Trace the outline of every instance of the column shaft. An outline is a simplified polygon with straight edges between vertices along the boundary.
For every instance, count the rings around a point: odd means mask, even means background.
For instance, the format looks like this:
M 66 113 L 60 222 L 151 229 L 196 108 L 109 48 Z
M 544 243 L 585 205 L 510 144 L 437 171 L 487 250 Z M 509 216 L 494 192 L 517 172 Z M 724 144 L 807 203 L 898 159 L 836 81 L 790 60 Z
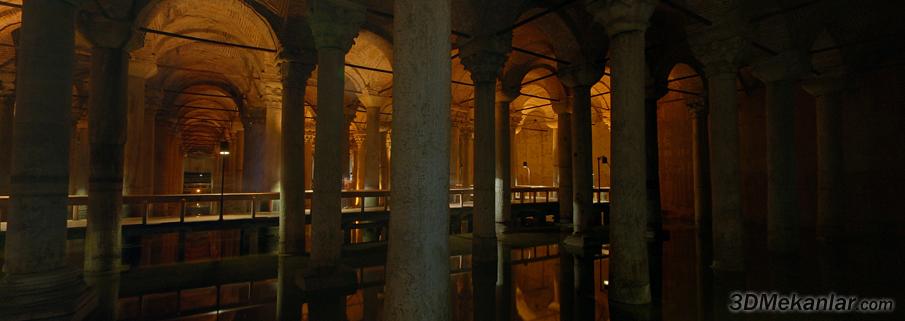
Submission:
M 392 141 L 392 201 L 394 221 L 390 226 L 387 260 L 387 290 L 384 308 L 386 320 L 409 321 L 431 320 L 444 321 L 450 318 L 448 223 L 449 152 L 447 146 L 450 122 L 450 91 L 451 71 L 449 58 L 451 25 L 449 1 L 395 0 L 394 5 L 394 67 L 394 107 Z
M 496 140 L 494 103 L 495 99 L 495 81 L 483 81 L 475 83 L 475 101 L 474 178 L 474 205 L 473 209 L 474 225 L 474 235 L 478 238 L 495 238 L 495 218 L 502 205 L 498 200 L 503 190 L 497 190 L 496 163 L 495 150 Z
M 313 267 L 337 265 L 340 257 L 343 238 L 341 231 L 341 197 L 343 170 L 343 162 L 328 161 L 346 159 L 343 154 L 348 154 L 348 150 L 336 147 L 347 145 L 342 143 L 347 131 L 343 110 L 344 62 L 344 51 L 337 48 L 318 48 L 318 83 L 316 136 L 312 210 L 312 244 L 311 263 Z
M 509 110 L 511 101 L 502 100 L 497 102 L 495 119 L 496 121 L 496 157 L 495 161 L 496 167 L 495 194 L 498 198 L 499 204 L 495 219 L 496 223 L 496 233 L 504 233 L 512 223 L 511 210 L 511 188 L 512 184 L 511 163 L 511 138 Z
M 740 202 L 740 188 L 738 110 L 735 74 L 730 72 L 709 72 L 708 77 L 710 132 L 710 160 L 712 195 L 713 263 L 714 269 L 740 271 L 744 269 L 744 223 Z M 699 123 L 695 128 L 699 131 L 703 125 Z
M 842 236 L 843 224 L 842 220 L 845 210 L 845 197 L 843 176 L 844 166 L 843 168 L 842 130 L 841 91 L 831 91 L 816 97 L 817 133 L 817 150 L 818 166 L 817 189 L 817 221 L 816 226 L 818 239 L 827 240 L 837 240 Z
M 11 92 L 3 95 L 0 99 L 0 195 L 9 195 L 10 191 L 10 177 L 12 149 L 13 139 L 12 141 L 13 127 L 13 114 L 15 103 L 15 95 Z M 0 206 L 0 221 L 5 221 L 8 214 L 8 206 Z
M 266 111 L 262 108 L 255 108 L 254 110 L 250 110 L 243 120 L 245 150 L 243 156 L 243 192 L 264 192 L 268 191 L 265 185 L 266 168 L 265 157 L 265 141 Z
M 283 95 L 281 148 L 282 162 L 280 177 L 281 194 L 280 237 L 280 255 L 300 255 L 305 253 L 305 166 L 305 109 L 304 105 L 306 82 L 313 68 L 298 62 L 288 61 L 283 61 L 281 67 L 283 74 Z
M 611 206 L 612 214 L 610 231 L 612 280 L 610 294 L 610 299 L 618 302 L 637 304 L 647 303 L 651 301 L 645 234 L 648 213 L 647 192 L 646 150 L 644 146 L 646 141 L 644 96 L 645 92 L 644 31 L 635 30 L 619 33 L 611 36 L 612 93 L 613 110 L 612 115 L 612 179 Z
M 593 211 L 593 169 L 592 142 L 590 86 L 580 85 L 572 88 L 573 92 L 573 106 L 571 116 L 571 156 L 572 177 L 573 231 L 577 234 L 582 233 L 589 228 L 594 220 L 594 215 L 599 215 Z
M 794 132 L 794 83 L 790 78 L 767 82 L 765 107 L 766 111 L 767 145 L 767 201 L 768 249 L 775 252 L 789 253 L 797 250 L 799 239 L 799 213 L 797 201 L 796 174 Z
M 66 264 L 66 225 L 69 171 L 68 162 L 71 127 L 72 90 L 75 44 L 75 15 L 77 8 L 69 2 L 52 0 L 31 0 L 23 3 L 17 66 L 17 96 L 12 153 L 10 197 L 10 214 L 6 233 L 3 270 L 5 274 L 0 282 L 0 310 L 5 318 L 20 319 L 85 318 L 84 311 L 93 308 L 79 272 Z
M 646 169 L 647 175 L 646 184 L 647 192 L 646 192 L 648 207 L 647 222 L 648 230 L 652 231 L 657 237 L 661 233 L 663 221 L 661 206 L 659 183 L 658 130 L 657 112 L 658 106 L 658 98 L 649 98 L 645 100 L 645 124 L 644 122 L 645 133 Z
M 377 190 L 380 188 L 379 184 L 380 158 L 381 150 L 383 144 L 380 139 L 380 106 L 375 106 L 371 107 L 367 107 L 366 133 L 364 147 L 365 151 L 364 160 L 364 190 Z M 377 206 L 378 199 L 375 197 L 365 198 L 366 206 Z
M 559 189 L 557 195 L 559 207 L 560 222 L 566 224 L 573 224 L 572 183 L 572 165 L 571 130 L 571 113 L 563 112 L 557 115 L 557 155 L 559 163 Z
M 694 195 L 694 214 L 695 226 L 699 229 L 706 228 L 710 228 L 711 218 L 711 203 L 709 148 L 708 121 L 707 111 L 693 111 L 692 122 L 692 144 Z

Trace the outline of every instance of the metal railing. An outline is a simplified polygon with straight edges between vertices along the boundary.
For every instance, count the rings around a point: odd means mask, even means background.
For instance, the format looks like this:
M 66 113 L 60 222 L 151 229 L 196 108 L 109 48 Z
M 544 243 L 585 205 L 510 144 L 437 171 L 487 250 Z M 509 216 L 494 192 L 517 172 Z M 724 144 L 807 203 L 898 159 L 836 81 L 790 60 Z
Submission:
M 217 220 L 224 220 L 224 213 L 212 209 L 221 202 L 221 194 L 170 194 L 168 195 L 129 195 L 123 196 L 124 213 L 132 213 L 127 217 L 140 217 L 143 225 L 148 224 L 149 218 L 175 218 L 174 212 L 178 212 L 179 223 L 185 222 L 187 216 L 192 216 L 189 212 L 191 204 L 210 206 L 205 217 L 217 216 Z M 280 192 L 266 192 L 264 193 L 225 193 L 222 197 L 224 204 L 240 202 L 244 205 L 232 208 L 244 208 L 242 213 L 227 213 L 226 216 L 247 215 L 254 219 L 260 215 L 272 216 L 279 210 L 274 201 L 280 201 Z M 390 190 L 348 190 L 341 193 L 341 198 L 352 200 L 353 206 L 347 206 L 345 210 L 355 209 L 362 213 L 370 211 L 390 211 Z M 557 202 L 558 198 L 558 188 L 549 186 L 518 186 L 511 189 L 512 204 L 517 204 Z M 455 207 L 471 207 L 474 194 L 474 188 L 450 188 L 450 206 Z M 69 195 L 70 220 L 80 220 L 80 210 L 87 207 L 88 195 Z M 594 188 L 595 203 L 608 202 L 609 188 Z M 0 196 L 0 208 L 8 208 L 9 196 Z M 305 192 L 305 200 L 311 200 L 314 191 L 309 190 Z M 374 198 L 377 202 L 367 202 L 367 198 Z

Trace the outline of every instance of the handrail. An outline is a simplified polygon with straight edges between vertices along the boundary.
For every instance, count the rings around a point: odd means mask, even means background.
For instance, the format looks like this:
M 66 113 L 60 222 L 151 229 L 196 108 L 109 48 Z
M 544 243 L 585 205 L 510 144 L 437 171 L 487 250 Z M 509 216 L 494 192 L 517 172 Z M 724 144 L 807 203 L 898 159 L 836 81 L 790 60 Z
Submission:
M 189 202 L 216 202 L 220 200 L 220 194 L 162 194 L 158 195 L 123 195 L 123 205 L 150 203 L 178 203 L 182 201 Z M 222 198 L 226 201 L 245 201 L 253 199 L 259 201 L 280 200 L 280 192 L 255 192 L 253 193 L 224 193 Z M 341 198 L 376 197 L 388 197 L 392 193 L 388 190 L 344 190 L 341 194 Z M 511 189 L 512 193 L 558 192 L 558 188 L 554 186 L 518 186 Z M 69 206 L 84 206 L 88 204 L 88 195 L 69 195 Z M 450 188 L 450 195 L 465 194 L 474 194 L 474 188 Z M 607 193 L 611 190 L 608 186 L 601 188 L 594 188 L 594 193 Z M 10 196 L 0 196 L 0 206 L 8 204 Z M 313 195 L 313 190 L 305 190 L 305 199 L 310 199 Z

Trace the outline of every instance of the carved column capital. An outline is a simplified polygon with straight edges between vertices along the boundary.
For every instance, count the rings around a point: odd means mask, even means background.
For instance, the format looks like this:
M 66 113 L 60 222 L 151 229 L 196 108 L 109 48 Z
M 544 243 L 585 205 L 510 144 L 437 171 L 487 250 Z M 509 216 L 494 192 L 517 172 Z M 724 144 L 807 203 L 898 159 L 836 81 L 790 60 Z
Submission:
M 83 10 L 79 16 L 77 25 L 84 36 L 93 46 L 102 48 L 121 49 L 128 51 L 138 48 L 142 45 L 136 36 L 135 30 L 133 27 L 134 22 L 131 11 L 132 0 L 112 2 L 100 8 L 93 8 L 96 10 Z
M 730 74 L 735 74 L 740 63 L 741 57 L 748 47 L 748 39 L 742 35 L 730 33 L 720 30 L 714 29 L 699 34 L 689 40 L 690 47 L 695 56 L 705 67 L 705 72 L 707 75 Z
M 471 73 L 471 77 L 474 82 L 495 82 L 500 75 L 502 68 L 506 61 L 510 50 L 512 37 L 511 32 L 503 35 L 482 35 L 473 37 L 468 39 L 459 46 L 461 60 L 466 69 Z
M 358 35 L 360 26 L 365 20 L 365 7 L 353 1 L 345 0 L 315 0 L 310 3 L 309 17 L 308 21 L 313 35 L 315 44 L 318 49 L 336 49 L 347 52 L 354 43 L 354 38 Z
M 316 58 L 309 54 L 290 54 L 285 51 L 279 51 L 277 64 L 281 74 L 282 78 L 283 87 L 304 87 L 311 74 L 316 67 Z
M 560 68 L 558 72 L 560 79 L 565 86 L 570 88 L 583 87 L 591 87 L 599 81 L 603 75 L 605 68 L 603 65 L 587 63 L 571 65 L 568 67 Z
M 657 1 L 653 0 L 586 0 L 586 9 L 592 14 L 597 22 L 603 24 L 610 37 L 622 33 L 634 31 L 645 31 L 649 23 L 649 19 L 657 5 Z

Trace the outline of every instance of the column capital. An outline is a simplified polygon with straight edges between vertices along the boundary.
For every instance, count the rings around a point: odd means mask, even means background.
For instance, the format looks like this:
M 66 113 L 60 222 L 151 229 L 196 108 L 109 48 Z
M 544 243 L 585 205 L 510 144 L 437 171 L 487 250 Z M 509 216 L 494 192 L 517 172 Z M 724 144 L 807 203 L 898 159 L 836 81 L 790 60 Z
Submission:
M 365 19 L 365 7 L 353 1 L 345 0 L 315 0 L 310 3 L 309 17 L 308 21 L 313 35 L 315 44 L 319 50 L 329 48 L 336 49 L 346 52 L 350 49 L 359 32 L 359 28 Z
M 790 50 L 778 54 L 754 65 L 753 74 L 764 82 L 773 82 L 783 80 L 796 79 L 806 74 L 810 69 L 810 64 L 807 56 L 803 53 L 798 51 Z
M 316 57 L 312 59 L 311 55 L 298 54 L 298 55 L 293 54 L 291 55 L 284 51 L 279 51 L 277 64 L 282 77 L 283 87 L 304 87 L 311 74 L 316 67 Z
M 657 1 L 653 0 L 585 0 L 587 10 L 592 14 L 597 22 L 604 25 L 609 36 L 611 37 L 622 33 L 634 31 L 645 31 L 649 24 L 649 19 L 657 5 Z
M 806 79 L 802 82 L 802 88 L 810 94 L 816 97 L 818 97 L 840 92 L 846 89 L 848 84 L 845 79 L 844 74 L 840 73 L 823 75 Z
M 367 109 L 376 108 L 380 108 L 387 105 L 390 100 L 390 97 L 379 96 L 368 92 L 364 92 L 358 95 L 359 100 Z
M 495 82 L 499 76 L 510 52 L 512 36 L 510 32 L 503 35 L 479 35 L 468 39 L 459 46 L 461 60 L 466 69 L 471 73 L 471 77 L 474 82 Z
M 134 22 L 128 10 L 131 8 L 132 1 L 120 1 L 102 8 L 104 14 L 97 12 L 87 12 L 79 16 L 77 25 L 84 36 L 93 46 L 101 48 L 132 50 L 141 46 L 135 34 L 133 27 Z M 107 14 L 115 16 L 111 17 Z
M 560 100 L 562 101 L 552 103 L 552 108 L 557 115 L 563 114 L 566 113 L 571 113 L 571 104 L 564 100 Z
M 739 62 L 744 52 L 748 47 L 748 42 L 746 38 L 740 34 L 732 33 L 722 29 L 712 29 L 698 34 L 689 40 L 689 44 L 692 51 L 695 56 L 704 66 L 705 72 L 708 76 L 712 76 L 720 74 L 736 74 Z
M 496 103 L 510 103 L 516 99 L 520 96 L 520 92 L 518 88 L 504 87 L 498 87 L 496 93 Z
M 558 72 L 560 79 L 565 86 L 570 88 L 583 87 L 590 87 L 599 82 L 605 70 L 605 66 L 596 64 L 583 63 L 585 64 L 580 64 L 572 65 L 568 67 L 560 68 Z

